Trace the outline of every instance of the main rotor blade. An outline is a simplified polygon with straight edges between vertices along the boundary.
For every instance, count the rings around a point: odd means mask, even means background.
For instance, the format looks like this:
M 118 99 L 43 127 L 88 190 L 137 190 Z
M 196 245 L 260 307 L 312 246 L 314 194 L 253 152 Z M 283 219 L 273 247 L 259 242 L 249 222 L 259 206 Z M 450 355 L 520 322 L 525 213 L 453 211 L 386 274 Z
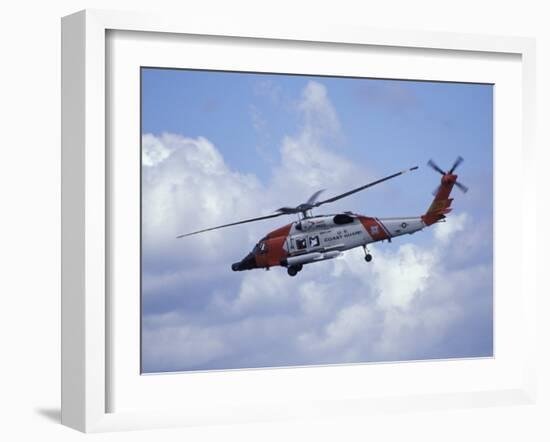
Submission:
M 306 204 L 314 204 L 317 199 L 319 195 L 325 191 L 325 189 L 322 189 L 316 192 L 307 200 Z
M 410 168 L 386 177 L 375 181 L 365 185 L 344 193 L 320 202 L 317 202 L 312 206 L 317 207 L 323 204 L 336 201 L 343 198 L 383 182 L 404 174 L 411 171 L 418 169 L 418 166 Z
M 280 212 L 282 214 L 292 214 L 299 213 L 299 211 L 297 208 L 293 207 L 282 207 L 278 209 L 277 208 L 276 212 Z
M 248 223 L 267 219 L 274 218 L 280 216 L 285 215 L 285 213 L 278 213 L 270 215 L 254 218 L 248 219 L 227 224 L 214 227 L 188 233 L 184 234 L 177 235 L 176 238 L 181 238 L 201 233 L 205 232 L 219 229 L 236 225 Z
M 441 175 L 445 175 L 445 172 L 438 166 L 437 165 L 434 161 L 430 159 L 427 164 L 433 169 L 440 173 Z
M 449 172 L 450 173 L 452 174 L 457 167 L 464 161 L 462 157 L 460 156 L 458 156 L 454 163 Z

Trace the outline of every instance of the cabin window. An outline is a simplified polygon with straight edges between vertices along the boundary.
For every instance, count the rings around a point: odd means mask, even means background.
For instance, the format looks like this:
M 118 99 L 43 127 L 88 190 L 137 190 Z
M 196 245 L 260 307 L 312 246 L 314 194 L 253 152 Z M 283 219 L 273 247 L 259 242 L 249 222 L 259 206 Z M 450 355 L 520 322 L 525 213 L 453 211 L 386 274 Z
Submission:
M 307 245 L 307 241 L 306 238 L 297 238 L 296 241 L 296 246 L 298 250 L 306 249 Z
M 320 244 L 319 236 L 310 236 L 309 239 L 309 244 L 310 248 L 318 247 Z
M 265 242 L 261 242 L 260 245 L 259 250 L 260 254 L 264 254 L 267 253 L 267 244 Z

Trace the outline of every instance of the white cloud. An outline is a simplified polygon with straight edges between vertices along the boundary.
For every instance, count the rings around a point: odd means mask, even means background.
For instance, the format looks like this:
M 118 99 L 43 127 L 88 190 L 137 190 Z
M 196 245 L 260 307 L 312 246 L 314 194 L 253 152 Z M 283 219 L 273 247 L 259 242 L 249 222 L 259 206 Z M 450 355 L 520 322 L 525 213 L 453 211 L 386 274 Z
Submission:
M 450 216 L 443 222 L 437 223 L 434 227 L 434 232 L 435 238 L 439 241 L 443 243 L 448 243 L 451 238 L 457 234 L 455 233 L 461 232 L 465 229 L 470 221 L 468 216 L 466 212 L 463 212 L 459 214 L 454 214 Z
M 291 300 L 289 298 L 294 295 L 289 283 L 288 278 L 281 278 L 280 272 L 275 270 L 271 271 L 260 271 L 250 272 L 246 274 L 242 281 L 238 295 L 230 307 L 237 314 L 245 314 L 247 315 L 264 312 L 273 312 L 288 305 Z
M 325 361 L 334 358 L 336 362 L 357 362 L 365 359 L 361 351 L 367 337 L 371 338 L 374 330 L 375 315 L 373 307 L 364 302 L 360 302 L 346 306 L 341 306 L 333 312 L 326 324 L 318 330 L 307 330 L 298 337 L 298 342 L 304 352 L 311 355 L 321 355 L 325 357 Z
M 320 83 L 310 80 L 302 92 L 302 98 L 298 105 L 298 109 L 302 112 L 305 123 L 304 130 L 307 133 L 308 137 L 315 138 L 328 135 L 332 136 L 340 130 L 340 122 L 332 104 L 329 99 L 327 92 L 326 87 Z
M 397 253 L 390 254 L 382 254 L 377 257 L 377 264 L 374 268 L 375 277 L 373 286 L 378 295 L 378 304 L 382 307 L 386 308 L 391 307 L 408 308 L 414 297 L 420 293 L 427 287 L 429 278 L 435 267 L 435 257 L 433 251 L 424 250 L 411 244 L 400 245 Z
M 453 249 L 471 235 L 467 213 L 450 214 L 448 223 L 436 225 L 428 235 L 434 240 L 421 246 L 408 243 L 406 238 L 370 247 L 375 260 L 367 265 L 360 249 L 348 251 L 343 258 L 307 266 L 296 278 L 288 278 L 284 269 L 235 273 L 228 270 L 232 260 L 241 259 L 251 245 L 272 227 L 292 220 L 277 217 L 273 222 L 255 223 L 175 241 L 176 234 L 271 212 L 282 205 L 298 204 L 318 189 L 327 187 L 335 191 L 353 187 L 369 178 L 333 146 L 340 133 L 340 124 L 325 87 L 318 82 L 309 82 L 295 108 L 303 118 L 300 130 L 282 140 L 279 159 L 272 171 L 272 180 L 264 184 L 255 176 L 236 172 L 229 167 L 217 147 L 204 137 L 192 138 L 171 134 L 143 135 L 143 218 L 144 294 L 148 313 L 144 321 L 144 366 L 151 370 L 178 370 L 201 367 L 220 368 L 317 363 L 336 363 L 432 357 L 454 347 L 441 343 L 469 331 L 464 329 L 473 300 L 462 295 L 462 286 L 470 293 L 487 289 L 487 280 L 491 281 L 490 267 L 469 261 L 484 244 L 471 242 L 460 258 L 469 266 L 456 271 L 447 264 Z
M 262 196 L 266 193 L 256 176 L 234 172 L 226 165 L 222 156 L 212 143 L 203 137 L 194 139 L 172 134 L 163 134 L 162 136 L 144 135 L 143 140 L 145 150 L 144 160 L 148 166 L 143 168 L 143 206 L 142 221 L 144 250 L 151 256 L 170 258 L 178 261 L 182 259 L 187 260 L 189 254 L 181 250 L 194 250 L 196 256 L 203 260 L 214 260 L 221 257 L 228 258 L 224 253 L 235 247 L 239 242 L 247 245 L 246 230 L 227 230 L 223 235 L 219 232 L 189 238 L 184 241 L 175 241 L 176 235 L 228 222 L 228 216 L 232 219 L 241 219 L 268 211 L 269 203 L 264 206 Z
M 154 136 L 150 134 L 145 134 L 142 138 L 142 162 L 143 166 L 152 167 L 163 161 L 169 157 L 171 152 L 169 145 L 165 140 L 161 140 Z
M 284 203 L 296 205 L 304 201 L 317 190 L 327 189 L 332 193 L 355 186 L 369 178 L 369 172 L 358 168 L 355 164 L 336 152 L 334 146 L 340 144 L 338 140 L 341 136 L 339 120 L 333 106 L 328 97 L 325 86 L 317 82 L 310 81 L 303 90 L 301 99 L 296 105 L 303 119 L 303 123 L 299 132 L 283 139 L 280 151 L 281 157 L 279 165 L 275 167 L 271 187 L 276 195 L 290 196 L 297 199 Z

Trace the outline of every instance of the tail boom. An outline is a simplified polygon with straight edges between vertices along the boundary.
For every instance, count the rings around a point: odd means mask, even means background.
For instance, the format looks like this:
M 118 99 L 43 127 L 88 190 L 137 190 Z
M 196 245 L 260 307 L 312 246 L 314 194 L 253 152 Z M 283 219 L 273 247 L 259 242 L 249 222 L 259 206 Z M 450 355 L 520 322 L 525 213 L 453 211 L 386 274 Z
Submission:
M 448 213 L 452 211 L 451 205 L 454 198 L 449 198 L 451 192 L 456 182 L 457 175 L 449 174 L 445 174 L 441 179 L 441 184 L 436 193 L 435 197 L 426 213 L 421 217 L 423 222 L 428 226 L 440 221 L 445 218 Z

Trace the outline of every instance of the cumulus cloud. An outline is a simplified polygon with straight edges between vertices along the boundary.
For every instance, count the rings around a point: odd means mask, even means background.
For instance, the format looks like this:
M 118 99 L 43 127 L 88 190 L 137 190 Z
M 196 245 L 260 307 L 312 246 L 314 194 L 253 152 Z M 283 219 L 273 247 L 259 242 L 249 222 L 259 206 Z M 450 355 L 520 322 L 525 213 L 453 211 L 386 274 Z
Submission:
M 458 233 L 463 231 L 469 221 L 467 213 L 463 212 L 455 216 L 449 217 L 444 222 L 436 224 L 434 228 L 434 234 L 437 240 L 441 241 L 443 243 L 448 243 L 450 239 Z
M 399 247 L 397 253 L 389 256 L 382 255 L 380 265 L 375 268 L 375 277 L 373 285 L 378 294 L 378 304 L 383 307 L 392 307 L 407 308 L 414 299 L 416 295 L 423 292 L 427 286 L 435 264 L 436 257 L 433 250 L 423 250 L 410 244 L 406 244 Z
M 302 98 L 298 105 L 298 110 L 302 112 L 305 123 L 304 131 L 307 132 L 308 137 L 312 138 L 326 136 L 327 134 L 332 135 L 340 129 L 340 123 L 336 113 L 329 99 L 325 85 L 310 80 L 302 92 Z
M 289 278 L 282 268 L 235 273 L 229 270 L 230 263 L 242 257 L 251 246 L 271 228 L 287 221 L 282 218 L 178 240 L 176 234 L 270 212 L 283 205 L 298 204 L 319 188 L 348 188 L 366 180 L 365 171 L 358 169 L 333 142 L 340 134 L 341 126 L 327 90 L 321 83 L 308 82 L 295 106 L 301 122 L 299 130 L 281 141 L 279 158 L 273 167 L 271 178 L 264 183 L 253 175 L 232 170 L 225 161 L 220 148 L 204 137 L 192 138 L 177 134 L 143 135 L 143 217 L 142 221 L 143 291 L 144 307 L 142 354 L 144 371 L 167 371 L 359 362 L 492 355 L 492 262 L 475 259 L 487 243 L 468 240 L 471 236 L 481 238 L 467 213 L 450 214 L 449 222 L 417 234 L 427 237 L 421 245 L 407 242 L 407 238 L 370 247 L 376 259 L 367 265 L 360 249 L 349 251 L 342 258 L 308 266 L 295 278 Z M 466 250 L 451 244 L 468 244 Z
M 264 204 L 265 189 L 255 176 L 237 173 L 229 169 L 222 156 L 212 143 L 201 136 L 195 139 L 173 134 L 164 134 L 159 137 L 148 134 L 143 136 L 142 201 L 143 205 L 142 218 L 142 231 L 144 248 L 150 257 L 168 257 L 177 261 L 177 257 L 182 255 L 182 242 L 173 242 L 177 234 L 202 229 L 205 225 L 205 221 L 213 225 L 225 223 L 228 215 L 239 217 L 246 217 L 271 210 L 269 203 Z M 227 247 L 221 247 L 217 251 L 213 246 L 222 240 L 233 243 L 234 234 L 222 235 L 219 231 L 211 234 L 190 238 L 184 245 L 194 247 L 202 247 L 204 251 L 200 256 L 206 260 L 211 260 Z
M 295 134 L 284 137 L 281 144 L 279 164 L 274 167 L 270 189 L 277 195 L 296 198 L 296 204 L 306 201 L 309 196 L 321 189 L 328 189 L 332 192 L 339 192 L 343 189 L 348 189 L 370 178 L 369 170 L 360 170 L 354 163 L 338 152 L 338 140 L 341 136 L 341 125 L 335 110 L 329 98 L 325 86 L 317 82 L 311 81 L 303 89 L 301 98 L 295 106 L 301 118 L 301 129 Z M 291 200 L 284 204 L 294 204 Z

